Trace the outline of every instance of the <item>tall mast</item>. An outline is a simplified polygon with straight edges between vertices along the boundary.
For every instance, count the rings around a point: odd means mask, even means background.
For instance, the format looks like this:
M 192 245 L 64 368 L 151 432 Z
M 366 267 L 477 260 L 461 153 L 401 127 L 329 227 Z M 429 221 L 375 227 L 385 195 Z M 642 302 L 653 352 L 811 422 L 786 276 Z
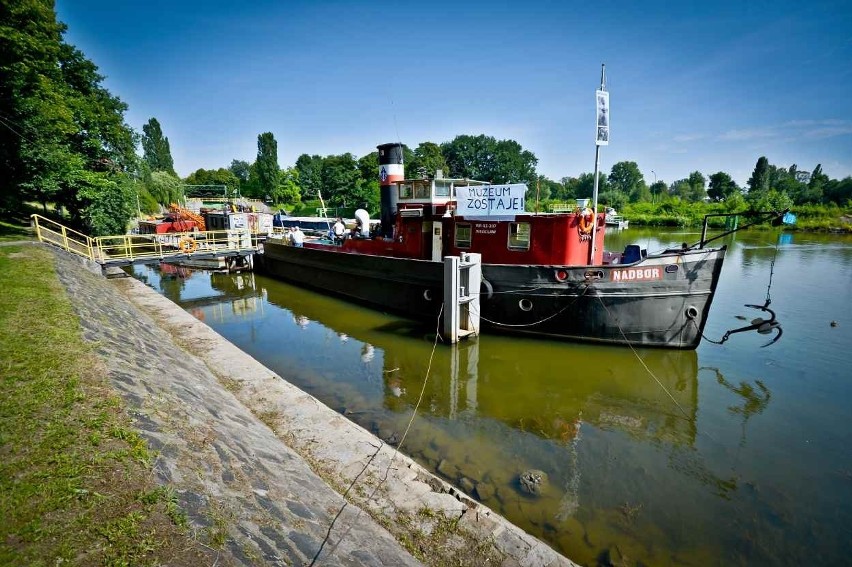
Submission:
M 609 135 L 609 95 L 606 90 L 605 75 L 605 64 L 602 64 L 600 89 L 596 93 L 596 107 L 597 111 L 596 128 L 596 148 L 594 178 L 593 199 L 593 215 L 590 250 L 589 265 L 594 264 L 596 245 L 596 239 L 597 225 L 599 176 L 600 160 L 600 147 L 604 145 L 608 145 Z

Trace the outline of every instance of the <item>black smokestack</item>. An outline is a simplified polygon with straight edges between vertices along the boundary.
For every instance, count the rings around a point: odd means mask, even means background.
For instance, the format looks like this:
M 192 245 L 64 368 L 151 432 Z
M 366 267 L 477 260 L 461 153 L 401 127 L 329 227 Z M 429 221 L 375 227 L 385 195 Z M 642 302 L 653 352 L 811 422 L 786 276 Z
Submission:
M 393 192 L 395 188 L 394 182 L 404 180 L 403 151 L 402 145 L 398 143 L 389 143 L 377 146 L 378 152 L 380 196 L 381 210 L 381 227 L 382 237 L 393 238 L 394 215 L 393 204 Z

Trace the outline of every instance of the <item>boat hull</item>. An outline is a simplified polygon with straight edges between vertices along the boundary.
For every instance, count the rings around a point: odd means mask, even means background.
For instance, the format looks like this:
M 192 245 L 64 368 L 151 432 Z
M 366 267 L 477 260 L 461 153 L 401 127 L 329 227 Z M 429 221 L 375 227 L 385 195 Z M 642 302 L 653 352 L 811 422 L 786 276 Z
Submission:
M 496 331 L 596 343 L 682 349 L 695 349 L 699 344 L 724 259 L 725 247 L 696 250 L 674 250 L 627 265 L 565 266 L 483 264 L 480 303 L 480 317 L 483 326 Z M 349 253 L 332 246 L 292 247 L 278 241 L 267 241 L 258 265 L 274 277 L 323 291 L 416 319 L 435 320 L 442 311 L 443 262 Z

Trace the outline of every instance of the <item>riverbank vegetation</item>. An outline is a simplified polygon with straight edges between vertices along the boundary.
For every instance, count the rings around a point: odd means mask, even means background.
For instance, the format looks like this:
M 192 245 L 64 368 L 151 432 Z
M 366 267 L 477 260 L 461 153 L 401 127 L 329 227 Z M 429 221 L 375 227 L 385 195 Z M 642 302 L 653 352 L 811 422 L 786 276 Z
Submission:
M 216 169 L 199 169 L 182 179 L 175 170 L 166 129 L 152 116 L 138 134 L 124 120 L 127 105 L 104 88 L 96 65 L 64 40 L 65 25 L 57 21 L 52 1 L 14 2 L 0 13 L 0 42 L 5 56 L 0 61 L 0 163 L 5 174 L 0 183 L 0 213 L 19 211 L 27 202 L 53 206 L 70 226 L 92 235 L 124 233 L 132 217 L 164 211 L 170 203 L 181 203 L 189 196 L 223 199 L 253 198 L 296 215 L 314 215 L 320 206 L 348 216 L 357 208 L 365 208 L 374 216 L 379 213 L 378 152 L 358 157 L 350 153 L 326 156 L 301 154 L 293 165 L 282 167 L 278 162 L 278 143 L 271 131 L 258 134 L 255 162 L 236 159 Z M 753 174 L 744 186 L 739 186 L 726 171 L 693 172 L 685 179 L 648 181 L 636 161 L 620 161 L 598 178 L 600 204 L 618 209 L 635 225 L 696 225 L 707 211 L 778 210 L 792 207 L 799 216 L 799 228 L 815 230 L 849 230 L 852 213 L 852 177 L 832 180 L 817 163 L 812 169 L 774 165 L 764 156 L 758 156 Z M 527 183 L 527 209 L 544 211 L 592 196 L 596 176 L 587 172 L 552 180 L 536 172 L 537 157 L 517 142 L 481 135 L 461 135 L 441 143 L 426 141 L 402 148 L 407 177 L 443 176 L 476 179 L 499 183 Z
M 120 399 L 111 388 L 104 368 L 82 336 L 80 326 L 54 270 L 52 254 L 39 246 L 25 245 L 0 247 L 0 364 L 0 398 L 0 518 L 0 565 L 210 565 L 210 553 L 188 533 L 186 518 L 168 487 L 158 486 L 152 473 L 153 455 L 131 424 Z

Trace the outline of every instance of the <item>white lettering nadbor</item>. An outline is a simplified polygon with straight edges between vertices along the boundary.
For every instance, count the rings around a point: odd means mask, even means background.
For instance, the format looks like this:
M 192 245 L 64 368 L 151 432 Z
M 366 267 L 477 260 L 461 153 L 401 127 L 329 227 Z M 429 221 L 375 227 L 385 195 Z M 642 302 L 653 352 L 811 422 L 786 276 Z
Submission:
M 662 279 L 662 273 L 660 268 L 629 268 L 631 269 L 612 270 L 611 281 L 617 282 L 626 281 L 655 280 Z

